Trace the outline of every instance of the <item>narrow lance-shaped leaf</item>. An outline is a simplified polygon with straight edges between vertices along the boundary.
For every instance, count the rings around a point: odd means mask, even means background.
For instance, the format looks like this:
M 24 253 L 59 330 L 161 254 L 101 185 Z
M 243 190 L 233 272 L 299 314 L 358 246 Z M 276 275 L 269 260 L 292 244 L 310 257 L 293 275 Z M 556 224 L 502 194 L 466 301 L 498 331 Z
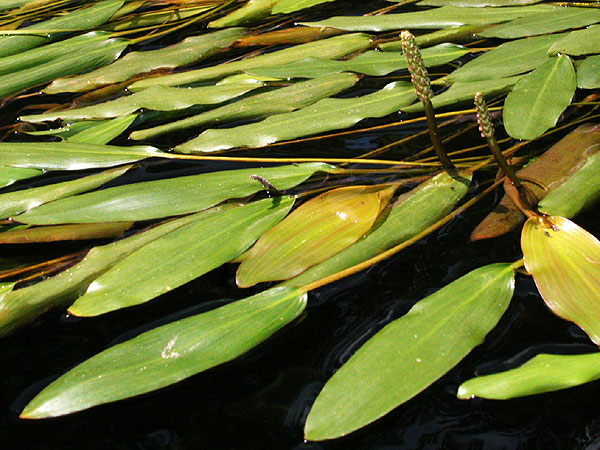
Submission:
M 194 212 L 211 207 L 228 199 L 242 198 L 265 189 L 260 182 L 251 178 L 251 174 L 264 177 L 278 189 L 282 191 L 300 184 L 316 172 L 332 170 L 333 166 L 320 163 L 297 164 L 278 167 L 231 170 L 123 185 L 97 191 L 43 205 L 20 216 L 18 220 L 23 223 L 36 224 L 79 223 L 126 221 L 133 220 L 146 220 Z
M 285 14 L 298 11 L 307 8 L 320 4 L 330 2 L 335 0 L 279 0 L 275 5 L 272 10 L 272 14 Z
M 484 29 L 484 26 L 474 25 L 464 25 L 462 26 L 437 30 L 429 33 L 421 34 L 415 37 L 416 44 L 423 49 L 430 46 L 438 44 L 451 42 L 456 43 L 464 43 L 478 40 L 477 33 Z M 401 40 L 398 36 L 398 40 L 378 44 L 378 48 L 383 51 L 402 51 L 402 45 Z
M 298 290 L 278 287 L 216 309 L 162 326 L 142 334 L 132 339 L 109 348 L 77 366 L 46 388 L 28 404 L 21 414 L 22 418 L 34 419 L 58 416 L 89 408 L 93 406 L 142 394 L 170 385 L 208 369 L 236 358 L 254 347 L 300 315 L 306 307 L 306 295 Z
M 259 46 L 266 46 L 288 44 L 301 44 L 327 38 L 344 33 L 343 31 L 331 28 L 319 29 L 307 27 L 295 27 L 280 29 L 263 33 L 245 36 L 237 40 L 234 45 L 236 47 Z
M 80 240 L 110 238 L 121 236 L 124 232 L 132 226 L 133 222 L 117 222 L 113 223 L 75 224 L 38 227 L 33 227 L 22 229 L 8 231 L 0 233 L 0 244 L 22 244 L 48 242 Z
M 89 90 L 102 86 L 128 80 L 135 75 L 163 68 L 173 68 L 185 66 L 202 60 L 229 46 L 238 38 L 242 36 L 245 30 L 241 28 L 235 28 L 202 35 L 189 37 L 176 44 L 161 49 L 135 52 L 129 53 L 117 61 L 107 66 L 86 74 L 75 77 L 58 79 L 47 87 L 43 92 L 50 94 L 66 92 L 77 92 Z
M 600 242 L 592 235 L 568 219 L 557 216 L 547 216 L 543 218 L 531 217 L 524 225 L 521 237 L 521 245 L 526 269 L 531 274 L 542 297 L 550 309 L 559 316 L 576 324 L 583 329 L 594 343 L 600 344 Z
M 531 73 L 523 77 L 515 86 L 510 94 L 506 98 L 503 111 L 504 124 L 507 132 L 511 137 L 521 139 L 534 139 L 555 125 L 562 113 L 570 103 L 576 88 L 576 77 L 571 59 L 566 54 L 550 59 Z
M 103 121 L 91 127 L 73 134 L 65 139 L 67 142 L 87 143 L 100 144 L 106 144 L 122 134 L 135 120 L 139 116 L 136 114 L 133 114 L 109 120 Z
M 69 181 L 57 183 L 39 187 L 25 189 L 4 194 L 0 194 L 0 217 L 3 218 L 13 217 L 25 211 L 45 203 L 55 200 L 67 197 L 96 188 L 118 177 L 131 168 L 131 166 L 126 166 L 115 168 L 96 174 Z
M 197 220 L 160 237 L 131 254 L 91 283 L 85 294 L 81 297 L 69 308 L 69 312 L 78 316 L 93 316 L 146 302 L 186 283 L 229 261 L 244 252 L 264 233 L 280 221 L 288 213 L 294 202 L 293 197 L 277 197 L 273 199 L 266 199 L 228 209 Z
M 30 178 L 35 177 L 42 174 L 43 172 L 37 169 L 21 168 L 17 168 L 5 166 L 0 166 L 0 187 L 5 187 L 11 185 L 17 181 Z
M 563 37 L 552 45 L 548 51 L 548 54 L 553 55 L 560 53 L 562 53 L 574 56 L 597 53 L 600 53 L 600 25 L 593 25 L 584 29 L 570 32 L 568 35 Z
M 192 127 L 196 127 L 209 123 L 217 122 L 222 123 L 235 120 L 252 118 L 287 112 L 310 105 L 319 100 L 333 95 L 353 86 L 359 80 L 356 75 L 346 73 L 329 75 L 298 83 L 289 86 L 243 98 L 234 103 L 225 105 L 200 114 L 152 128 L 136 131 L 131 134 L 130 139 L 147 139 L 162 134 Z
M 449 5 L 461 7 L 484 7 L 488 6 L 497 7 L 515 6 L 539 3 L 542 0 L 422 0 L 418 2 L 418 6 L 435 6 L 440 7 Z M 391 0 L 395 2 L 400 0 Z
M 413 102 L 416 97 L 412 84 L 404 82 L 396 82 L 388 85 L 379 91 L 361 97 L 344 99 L 326 98 L 312 105 L 290 113 L 274 115 L 260 122 L 226 129 L 209 129 L 196 138 L 178 146 L 173 150 L 183 153 L 196 153 L 216 151 L 239 147 L 261 147 L 276 142 L 338 129 L 349 128 L 365 118 L 382 117 L 395 112 L 404 106 Z
M 256 23 L 267 17 L 278 0 L 248 0 L 244 5 L 223 17 L 209 22 L 207 26 L 210 28 L 222 28 L 240 25 L 251 24 Z
M 577 67 L 577 87 L 587 89 L 594 89 L 600 87 L 600 55 L 595 55 L 585 58 Z
M 106 245 L 92 248 L 88 253 L 79 263 L 52 277 L 47 278 L 40 282 L 14 291 L 0 301 L 0 337 L 12 333 L 49 309 L 62 306 L 68 306 L 80 295 L 84 292 L 92 281 L 116 263 L 137 249 L 168 232 L 196 220 L 201 216 L 213 213 L 221 208 L 211 210 L 169 221 L 148 230 Z
M 364 34 L 347 34 L 349 35 L 335 36 L 330 38 L 308 43 L 237 61 L 219 64 L 215 66 L 159 77 L 137 81 L 128 88 L 135 91 L 154 85 L 177 86 L 223 77 L 248 70 L 253 68 L 291 62 L 311 56 L 318 55 L 323 58 L 330 58 L 335 59 L 365 49 L 371 45 L 371 36 Z
M 34 32 L 39 29 L 41 35 L 6 35 L 0 36 L 0 57 L 16 54 L 41 45 L 64 35 L 66 33 L 57 30 L 87 30 L 94 29 L 108 20 L 124 4 L 124 0 L 106 0 L 97 3 L 87 8 L 77 10 L 68 14 L 64 15 L 45 21 L 36 23 L 21 29 Z
M 592 354 L 571 355 L 539 354 L 515 369 L 489 375 L 479 376 L 463 382 L 458 388 L 457 397 L 461 399 L 468 399 L 476 397 L 501 400 L 550 392 L 575 386 L 594 381 L 600 378 L 600 353 L 590 353 Z
M 63 142 L 26 143 L 0 142 L 0 165 L 27 168 L 61 170 L 81 170 L 85 169 L 109 167 L 141 160 L 152 157 L 157 157 L 164 154 L 152 146 L 134 146 L 124 147 L 104 145 Z
M 336 189 L 323 193 L 303 204 L 283 221 L 266 232 L 253 247 L 236 272 L 236 280 L 239 287 L 249 287 L 259 282 L 281 280 L 290 278 L 346 248 L 360 238 L 370 229 L 380 212 L 387 204 L 395 191 L 395 187 L 361 186 L 350 186 Z
M 364 344 L 328 381 L 314 403 L 306 421 L 305 436 L 308 440 L 324 440 L 343 436 L 376 420 L 422 391 L 460 362 L 473 348 L 482 343 L 487 333 L 496 325 L 508 306 L 514 290 L 514 273 L 511 264 L 493 264 L 474 270 L 419 302 L 404 316 L 390 323 Z
M 162 10 L 147 10 L 146 12 L 136 11 L 133 14 L 124 16 L 121 20 L 116 21 L 115 15 L 109 24 L 103 25 L 103 29 L 118 32 L 118 31 L 133 30 L 147 27 L 158 26 L 163 26 L 168 23 L 184 20 L 196 16 L 213 8 L 215 6 L 207 3 L 206 4 L 193 7 L 187 7 L 183 8 L 179 7 L 176 9 L 167 8 Z M 135 3 L 128 3 L 133 7 Z M 123 7 L 120 11 L 123 11 Z

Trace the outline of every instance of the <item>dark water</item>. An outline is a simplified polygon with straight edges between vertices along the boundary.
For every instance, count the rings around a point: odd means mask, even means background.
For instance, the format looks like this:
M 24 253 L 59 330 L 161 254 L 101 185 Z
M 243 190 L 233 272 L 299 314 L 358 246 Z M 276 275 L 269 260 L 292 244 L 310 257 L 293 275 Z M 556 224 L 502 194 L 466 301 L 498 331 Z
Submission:
M 342 440 L 320 443 L 303 443 L 302 426 L 312 403 L 323 384 L 358 347 L 384 325 L 405 313 L 416 301 L 471 270 L 488 263 L 513 261 L 520 258 L 518 231 L 494 241 L 468 243 L 468 234 L 492 206 L 491 197 L 435 234 L 365 272 L 310 293 L 309 306 L 302 317 L 255 350 L 233 362 L 154 393 L 53 420 L 23 422 L 17 418 L 19 411 L 41 388 L 73 366 L 119 340 L 138 327 L 146 328 L 223 304 L 223 299 L 234 299 L 249 295 L 234 288 L 234 266 L 224 266 L 146 305 L 92 319 L 68 318 L 60 311 L 50 312 L 25 331 L 1 341 L 0 392 L 0 450 L 161 449 L 312 449 L 378 449 L 486 449 L 600 449 L 600 419 L 596 399 L 600 397 L 600 382 L 553 393 L 502 402 L 482 400 L 458 401 L 455 396 L 458 385 L 470 377 L 514 367 L 538 352 L 579 353 L 594 351 L 595 347 L 577 327 L 555 317 L 546 309 L 530 278 L 518 275 L 516 295 L 500 323 L 465 360 L 435 384 L 376 423 Z M 271 156 L 308 152 L 335 157 L 368 151 L 416 130 L 392 128 L 377 134 L 368 133 L 268 150 Z M 231 164 L 197 164 L 151 163 L 128 175 L 127 182 L 237 167 Z M 1 255 L 64 253 L 80 247 L 78 243 L 32 247 L 16 246 L 1 249 Z M 577 222 L 596 235 L 600 235 L 600 214 L 596 210 L 579 217 Z M 388 156 L 400 158 L 415 150 L 401 147 Z M 465 141 L 454 145 L 467 146 Z

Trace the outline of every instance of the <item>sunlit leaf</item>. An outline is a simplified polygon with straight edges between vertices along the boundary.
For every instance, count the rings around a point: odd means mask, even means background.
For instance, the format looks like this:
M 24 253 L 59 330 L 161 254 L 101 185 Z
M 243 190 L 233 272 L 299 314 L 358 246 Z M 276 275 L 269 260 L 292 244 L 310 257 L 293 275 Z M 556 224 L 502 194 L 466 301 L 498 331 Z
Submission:
M 121 20 L 115 21 L 116 15 L 112 18 L 111 22 L 103 26 L 103 29 L 114 31 L 132 30 L 142 28 L 160 25 L 185 19 L 191 18 L 207 11 L 213 8 L 211 4 L 200 5 L 198 6 L 173 9 L 169 8 L 162 10 L 151 10 L 146 12 L 136 11 L 135 14 L 127 15 Z M 133 3 L 128 3 L 119 12 L 129 5 L 133 5 Z
M 35 227 L 8 231 L 0 233 L 0 244 L 22 244 L 48 242 L 108 238 L 121 236 L 126 230 L 130 228 L 133 222 L 117 222 L 113 223 L 60 225 L 43 227 Z
M 279 0 L 275 5 L 272 10 L 272 14 L 278 14 L 283 13 L 285 14 L 297 11 L 314 6 L 320 4 L 330 2 L 335 0 Z
M 142 80 L 132 84 L 128 89 L 136 91 L 154 85 L 177 86 L 223 77 L 258 67 L 282 64 L 299 60 L 312 56 L 318 55 L 323 58 L 335 59 L 367 48 L 371 43 L 371 36 L 364 34 L 349 34 L 347 35 L 337 36 L 284 49 L 240 60 L 185 72 Z
M 0 10 L 6 10 L 20 7 L 30 2 L 35 1 L 33 0 L 4 0 L 0 6 Z
M 19 222 L 34 224 L 82 223 L 145 220 L 183 214 L 203 210 L 229 199 L 242 198 L 265 189 L 260 182 L 251 178 L 251 175 L 261 175 L 278 189 L 282 191 L 300 184 L 316 172 L 332 170 L 332 166 L 320 162 L 277 167 L 231 170 L 123 185 L 96 191 L 43 205 L 19 216 Z
M 155 50 L 131 52 L 112 64 L 89 73 L 75 77 L 57 79 L 43 91 L 47 93 L 76 92 L 89 90 L 100 86 L 127 80 L 135 75 L 163 68 L 175 68 L 191 64 L 202 60 L 231 45 L 235 40 L 243 35 L 244 29 L 235 28 L 202 35 L 189 37 L 176 44 Z
M 8 193 L 0 194 L 0 218 L 14 217 L 19 214 L 30 209 L 51 201 L 71 196 L 83 192 L 94 189 L 118 177 L 127 171 L 132 166 L 126 166 L 107 170 L 103 172 L 76 179 L 74 180 L 20 190 Z
M 587 89 L 600 88 L 600 55 L 596 55 L 585 58 L 577 67 L 577 87 Z
M 528 219 L 524 226 L 521 237 L 521 245 L 526 269 L 531 274 L 542 297 L 550 309 L 559 316 L 575 323 L 585 331 L 595 344 L 600 344 L 600 242 L 592 235 L 568 219 L 557 216 L 548 216 L 544 219 L 533 217 Z
M 498 7 L 515 6 L 539 3 L 542 0 L 422 0 L 418 2 L 418 6 L 435 6 L 439 7 L 448 5 L 462 7 L 487 7 L 485 6 Z M 388 0 L 391 1 L 401 1 L 399 0 Z
M 552 45 L 548 51 L 548 54 L 553 55 L 559 53 L 563 53 L 575 56 L 580 55 L 591 54 L 600 52 L 600 25 L 593 25 L 584 29 L 573 31 Z
M 484 28 L 483 26 L 471 25 L 465 25 L 463 26 L 436 30 L 432 32 L 421 34 L 415 37 L 415 40 L 418 46 L 422 48 L 438 44 L 451 42 L 456 43 L 470 42 L 480 38 L 475 35 Z M 401 39 L 397 40 L 378 44 L 378 48 L 383 51 L 402 51 Z
M 492 37 L 508 39 L 531 36 L 577 28 L 600 22 L 600 11 L 588 8 L 563 7 L 552 11 L 544 12 L 519 18 L 507 23 L 498 25 L 481 32 L 480 35 L 484 37 Z
M 216 309 L 159 327 L 110 348 L 80 364 L 47 387 L 26 406 L 20 417 L 33 419 L 58 416 L 89 408 L 93 406 L 138 395 L 170 385 L 203 371 L 231 360 L 253 348 L 300 315 L 306 307 L 306 295 L 295 289 L 278 287 Z
M 37 169 L 21 168 L 17 168 L 5 166 L 0 166 L 0 187 L 5 187 L 10 185 L 20 180 L 35 177 L 43 173 Z
M 288 279 L 300 273 L 346 248 L 364 235 L 372 226 L 381 211 L 388 203 L 395 189 L 391 187 L 348 186 L 325 192 L 303 204 L 284 220 L 265 233 L 252 248 L 236 272 L 236 280 L 239 287 L 248 287 L 260 282 Z
M 566 54 L 552 58 L 532 72 L 521 79 L 506 98 L 503 111 L 504 124 L 507 132 L 511 137 L 519 139 L 534 139 L 555 125 L 562 113 L 570 103 L 576 88 L 576 76 L 571 59 Z
M 87 8 L 78 9 L 73 12 L 44 21 L 19 29 L 35 32 L 40 29 L 40 34 L 30 34 L 4 35 L 0 36 L 0 57 L 16 54 L 41 45 L 65 35 L 67 33 L 54 30 L 91 30 L 107 21 L 124 4 L 124 0 L 107 0 L 98 2 Z M 49 32 L 46 30 L 53 30 Z
M 550 5 L 530 5 L 532 6 L 497 8 L 469 8 L 449 6 L 421 11 L 393 14 L 361 16 L 341 16 L 315 22 L 302 22 L 300 24 L 315 27 L 330 27 L 352 31 L 368 31 L 375 32 L 408 29 L 434 29 L 450 27 L 457 27 L 463 25 L 483 25 L 499 23 L 512 20 L 516 18 L 561 9 Z
M 248 0 L 244 5 L 225 16 L 210 22 L 206 25 L 210 28 L 221 28 L 255 23 L 267 17 L 278 0 Z
M 134 139 L 147 139 L 158 135 L 192 127 L 197 127 L 209 123 L 222 123 L 235 120 L 252 118 L 293 111 L 300 108 L 308 106 L 323 98 L 333 95 L 353 86 L 359 80 L 356 75 L 346 73 L 329 75 L 297 83 L 289 86 L 243 98 L 234 103 L 225 105 L 187 118 L 144 130 L 139 130 L 132 133 L 130 137 Z
M 122 134 L 135 120 L 138 115 L 136 114 L 132 114 L 110 120 L 106 120 L 91 127 L 74 134 L 65 139 L 68 142 L 86 143 L 101 144 L 106 144 Z
M 141 160 L 148 158 L 161 156 L 162 152 L 152 146 L 130 146 L 126 147 L 92 144 L 84 144 L 65 142 L 46 142 L 26 143 L 0 142 L 0 165 L 27 168 L 63 170 L 78 170 L 96 168 L 109 167 Z
M 234 44 L 236 47 L 257 46 L 265 46 L 287 44 L 301 44 L 327 38 L 344 33 L 343 31 L 330 28 L 320 29 L 308 27 L 291 27 L 293 28 L 278 29 L 263 33 L 250 35 L 239 38 Z
M 476 397 L 502 400 L 554 391 L 568 388 L 590 382 L 600 378 L 600 353 L 591 353 L 593 354 L 569 355 L 539 354 L 515 369 L 489 375 L 475 377 L 462 383 L 458 388 L 457 397 L 461 399 L 468 399 Z
M 314 403 L 306 421 L 305 436 L 307 440 L 324 440 L 343 436 L 376 420 L 422 391 L 460 362 L 473 348 L 482 343 L 487 333 L 496 325 L 508 306 L 514 290 L 514 272 L 510 264 L 493 264 L 475 270 L 462 277 L 420 301 L 405 315 L 389 324 L 366 342 L 328 381 Z
M 412 84 L 404 82 L 396 82 L 388 85 L 379 91 L 360 97 L 340 99 L 336 98 L 326 98 L 312 105 L 290 113 L 273 115 L 263 121 L 231 128 L 206 130 L 196 138 L 178 146 L 173 150 L 183 153 L 193 153 L 210 152 L 239 147 L 261 147 L 276 142 L 320 133 L 337 129 L 349 128 L 365 118 L 382 117 L 395 112 L 414 101 L 416 97 Z

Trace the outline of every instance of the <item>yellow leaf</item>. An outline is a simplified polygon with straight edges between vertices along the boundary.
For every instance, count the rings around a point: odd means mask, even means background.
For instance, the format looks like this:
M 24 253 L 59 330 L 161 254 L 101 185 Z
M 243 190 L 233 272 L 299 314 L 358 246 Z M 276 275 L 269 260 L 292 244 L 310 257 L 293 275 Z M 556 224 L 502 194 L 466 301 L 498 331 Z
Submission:
M 595 344 L 600 344 L 600 241 L 583 229 L 566 218 L 555 216 L 543 218 L 533 217 L 528 219 L 522 231 L 521 244 L 526 269 L 531 274 L 542 297 L 550 309 L 559 316 L 576 324 L 584 330 Z
M 248 287 L 260 282 L 288 279 L 339 252 L 359 239 L 370 229 L 380 212 L 387 205 L 396 187 L 366 186 L 351 186 L 336 189 L 323 193 L 300 206 L 285 219 L 262 236 L 250 251 L 237 270 L 236 280 L 239 287 Z

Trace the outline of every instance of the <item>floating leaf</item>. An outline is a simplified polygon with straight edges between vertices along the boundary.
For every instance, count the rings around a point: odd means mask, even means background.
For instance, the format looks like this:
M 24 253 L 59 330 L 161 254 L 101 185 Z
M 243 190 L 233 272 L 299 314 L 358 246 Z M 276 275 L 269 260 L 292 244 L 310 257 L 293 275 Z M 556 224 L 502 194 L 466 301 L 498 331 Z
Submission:
M 600 153 L 597 153 L 587 158 L 582 166 L 567 180 L 562 184 L 550 191 L 538 205 L 539 211 L 546 214 L 560 216 L 569 218 L 573 217 L 581 211 L 588 208 L 600 199 Z
M 176 86 L 189 84 L 205 80 L 220 78 L 252 69 L 257 67 L 288 63 L 306 58 L 311 56 L 318 55 L 323 58 L 330 58 L 335 59 L 367 48 L 371 43 L 371 36 L 364 34 L 348 34 L 299 45 L 281 50 L 228 63 L 224 63 L 209 67 L 150 79 L 141 80 L 129 86 L 130 90 L 139 90 L 154 85 Z
M 483 80 L 494 78 L 501 78 L 525 73 L 538 67 L 549 59 L 547 52 L 552 45 L 563 38 L 567 34 L 555 34 L 517 40 L 504 43 L 461 66 L 445 78 L 448 82 Z
M 395 71 L 407 68 L 406 56 L 400 52 L 393 52 L 367 51 L 349 60 L 339 61 L 313 57 L 284 65 L 263 67 L 249 70 L 249 73 L 261 76 L 270 76 L 284 79 L 297 77 L 312 78 L 326 74 L 346 71 L 375 76 L 383 76 Z M 424 49 L 421 52 L 425 65 L 429 67 L 445 64 L 458 58 L 471 51 L 464 47 L 452 44 L 440 44 L 440 45 Z
M 445 171 L 426 181 L 402 196 L 392 205 L 390 209 L 382 214 L 383 218 L 380 223 L 376 222 L 369 234 L 343 250 L 288 281 L 283 284 L 295 287 L 301 287 L 319 280 L 360 263 L 412 238 L 450 213 L 457 203 L 467 192 L 471 178 L 471 174 L 463 174 L 453 177 L 449 176 Z
M 244 94 L 263 85 L 258 83 L 243 83 L 193 88 L 180 88 L 160 86 L 156 86 L 106 102 L 84 107 L 21 117 L 22 121 L 35 122 L 60 119 L 67 120 L 94 119 L 118 117 L 132 113 L 141 109 L 168 111 L 188 108 L 195 105 L 208 105 L 221 103 Z
M 132 166 L 126 166 L 112 169 L 96 174 L 69 181 L 38 187 L 25 189 L 4 194 L 0 194 L 0 217 L 3 218 L 13 217 L 25 211 L 51 201 L 71 196 L 83 192 L 94 189 L 118 177 L 127 171 Z
M 141 160 L 148 158 L 161 156 L 162 152 L 151 146 L 132 146 L 124 147 L 104 145 L 63 142 L 13 143 L 0 142 L 0 165 L 27 168 L 63 170 L 81 170 L 85 169 L 109 167 Z
M 0 4 L 0 10 L 6 10 L 20 7 L 30 2 L 32 2 L 35 0 L 3 0 L 2 4 Z
M 209 22 L 207 26 L 210 28 L 221 28 L 235 26 L 243 24 L 250 24 L 255 23 L 267 17 L 278 0 L 248 0 L 243 6 L 235 10 L 231 13 L 218 19 Z
M 536 70 L 525 76 L 517 83 L 510 94 L 506 98 L 503 111 L 504 124 L 507 132 L 511 137 L 519 139 L 534 139 L 556 124 L 560 116 L 570 103 L 576 88 L 576 76 L 571 59 L 565 55 L 552 58 L 540 66 Z
M 91 283 L 85 294 L 81 297 L 69 308 L 69 312 L 78 316 L 94 316 L 146 302 L 186 283 L 218 267 L 243 253 L 263 234 L 284 218 L 295 202 L 293 197 L 279 197 L 272 199 L 266 199 L 212 213 L 160 237 L 131 254 Z
M 302 9 L 308 8 L 320 4 L 330 2 L 335 0 L 279 0 L 275 5 L 272 11 L 272 14 L 285 14 L 298 11 Z
M 259 175 L 265 178 L 279 190 L 283 191 L 303 182 L 316 172 L 332 170 L 332 166 L 320 163 L 308 163 L 304 164 L 267 168 L 242 169 L 209 173 L 123 185 L 84 194 L 38 207 L 20 216 L 18 220 L 23 223 L 36 224 L 84 223 L 146 220 L 189 213 L 206 209 L 229 199 L 242 198 L 265 189 L 258 180 L 250 179 L 251 175 Z
M 307 440 L 324 440 L 343 436 L 376 420 L 422 391 L 460 362 L 473 348 L 482 343 L 487 333 L 496 325 L 508 306 L 514 290 L 514 273 L 510 264 L 493 264 L 474 270 L 417 303 L 407 314 L 387 325 L 360 348 L 332 377 L 326 384 L 313 405 L 306 421 L 305 436 Z
M 581 27 L 600 22 L 600 12 L 589 8 L 563 7 L 555 10 L 527 16 L 516 19 L 508 23 L 498 25 L 488 29 L 480 33 L 481 36 L 490 38 L 492 37 L 508 39 L 518 38 L 556 32 Z
M 557 216 L 547 216 L 543 219 L 534 217 L 527 220 L 522 230 L 521 245 L 526 269 L 531 274 L 542 297 L 550 309 L 559 316 L 575 323 L 585 331 L 594 343 L 600 344 L 600 242 L 592 235 L 568 219 Z
M 413 102 L 416 97 L 412 84 L 404 82 L 396 82 L 390 84 L 378 91 L 361 97 L 341 99 L 333 98 L 324 99 L 312 105 L 290 113 L 274 115 L 260 122 L 224 129 L 208 129 L 196 138 L 178 146 L 173 150 L 183 153 L 193 153 L 210 152 L 239 147 L 261 147 L 276 142 L 316 134 L 327 131 L 351 127 L 361 120 L 373 117 L 382 117 L 395 112 L 404 106 Z
M 345 32 L 331 28 L 319 29 L 307 27 L 293 27 L 291 28 L 279 29 L 269 32 L 246 36 L 239 38 L 234 44 L 235 47 L 257 46 L 266 46 L 288 44 L 301 44 L 331 37 Z
M 457 27 L 463 25 L 485 25 L 499 23 L 512 20 L 520 17 L 532 15 L 544 12 L 551 12 L 562 8 L 547 5 L 530 5 L 532 6 L 497 8 L 468 8 L 449 6 L 427 10 L 407 13 L 363 16 L 339 16 L 316 22 L 305 22 L 299 24 L 314 27 L 331 27 L 344 30 L 374 32 L 389 31 L 407 29 L 438 29 L 450 27 Z
M 438 30 L 420 35 L 415 37 L 416 44 L 422 48 L 437 44 L 452 42 L 456 43 L 463 42 L 469 42 L 478 39 L 477 33 L 485 28 L 481 26 L 465 25 L 463 26 Z M 383 51 L 402 51 L 401 39 L 395 41 L 385 42 L 378 45 L 379 49 Z
M 213 8 L 213 6 L 207 4 L 198 6 L 185 8 L 179 7 L 175 9 L 168 8 L 163 10 L 148 11 L 143 13 L 138 10 L 134 14 L 125 16 L 122 20 L 115 21 L 117 15 L 114 16 L 109 24 L 104 25 L 102 28 L 107 30 L 116 31 L 133 30 L 147 27 L 158 26 L 162 26 L 167 23 L 179 21 L 196 16 Z M 119 15 L 127 6 L 131 5 L 131 7 L 136 6 L 135 3 L 129 3 L 119 11 Z M 139 2 L 137 7 L 142 6 Z
M 450 5 L 460 7 L 498 7 L 515 6 L 539 3 L 542 0 L 423 0 L 418 2 L 418 6 L 434 6 L 438 7 Z M 390 0 L 393 1 L 400 1 L 398 0 Z
M 114 63 L 81 76 L 57 79 L 43 91 L 49 94 L 67 92 L 77 92 L 89 90 L 102 86 L 127 80 L 138 74 L 147 73 L 158 69 L 182 67 L 202 60 L 228 47 L 238 38 L 242 36 L 245 30 L 241 28 L 235 28 L 202 35 L 189 37 L 176 44 L 158 50 L 140 51 L 129 53 Z
M 461 384 L 458 389 L 457 395 L 458 399 L 468 399 L 476 397 L 502 400 L 554 391 L 572 387 L 600 379 L 600 353 L 579 355 L 564 355 L 542 354 L 537 355 L 517 368 L 504 372 L 472 378 Z
M 553 55 L 560 53 L 568 54 L 574 56 L 598 53 L 600 52 L 600 25 L 593 25 L 582 30 L 573 31 L 552 45 L 548 51 L 548 54 Z
M 110 120 L 104 121 L 84 130 L 78 132 L 64 139 L 69 142 L 86 143 L 101 144 L 106 144 L 122 134 L 135 120 L 138 115 L 136 114 L 132 114 Z
M 353 86 L 359 80 L 356 75 L 346 73 L 329 75 L 298 83 L 289 86 L 243 98 L 234 103 L 225 105 L 200 114 L 152 128 L 133 132 L 130 137 L 134 139 L 147 139 L 162 134 L 192 127 L 196 127 L 209 123 L 222 123 L 235 120 L 252 118 L 293 111 L 300 108 L 308 106 L 323 98 L 333 95 Z
M 381 211 L 387 204 L 395 191 L 395 187 L 349 186 L 325 192 L 303 204 L 284 220 L 265 233 L 252 248 L 236 272 L 237 285 L 245 288 L 264 281 L 284 280 L 299 274 L 308 268 L 326 259 L 352 244 L 366 233 L 372 226 Z
M 42 227 L 35 227 L 8 231 L 0 233 L 0 244 L 22 244 L 48 242 L 94 239 L 108 238 L 121 236 L 124 232 L 132 226 L 133 222 L 117 222 L 113 223 L 103 223 L 62 225 Z
M 43 173 L 37 169 L 21 168 L 17 168 L 4 166 L 0 166 L 0 187 L 5 187 L 10 185 L 20 180 L 35 177 Z
M 55 30 L 87 30 L 94 29 L 108 20 L 124 4 L 124 0 L 106 0 L 98 2 L 87 8 L 80 9 L 70 13 L 60 16 L 22 28 L 18 31 L 31 31 L 33 34 L 4 35 L 0 36 L 0 57 L 16 54 L 41 45 L 63 36 L 69 32 Z
M 577 87 L 587 89 L 600 88 L 600 55 L 595 55 L 585 58 L 577 67 Z
M 300 315 L 306 307 L 306 296 L 300 291 L 288 288 L 277 287 L 253 296 L 204 313 L 183 319 L 151 330 L 125 342 L 113 346 L 82 363 L 48 386 L 29 403 L 21 414 L 22 418 L 34 419 L 58 416 L 89 408 L 93 406 L 142 394 L 173 384 L 186 378 L 236 358 L 254 347 Z

